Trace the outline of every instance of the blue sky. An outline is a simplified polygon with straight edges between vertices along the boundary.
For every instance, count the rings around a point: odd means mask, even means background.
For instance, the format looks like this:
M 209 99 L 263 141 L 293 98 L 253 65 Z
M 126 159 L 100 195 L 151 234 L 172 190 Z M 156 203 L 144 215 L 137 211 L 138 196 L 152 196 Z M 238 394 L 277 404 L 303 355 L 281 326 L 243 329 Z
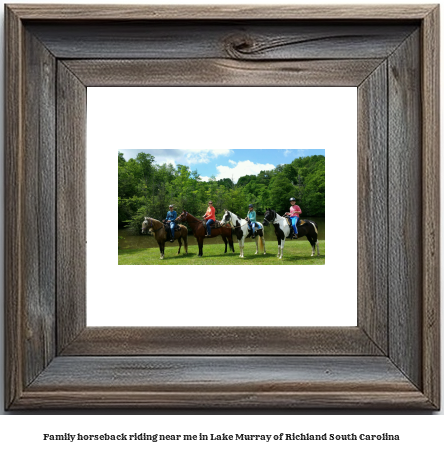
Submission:
M 123 153 L 126 160 L 136 157 L 139 152 L 144 152 L 153 155 L 156 159 L 156 164 L 171 163 L 174 165 L 180 164 L 189 166 L 192 171 L 197 170 L 203 180 L 208 180 L 213 176 L 217 179 L 228 178 L 233 179 L 235 183 L 241 176 L 254 174 L 257 175 L 260 171 L 273 169 L 280 164 L 291 163 L 295 158 L 316 155 L 325 155 L 325 149 L 121 149 L 118 151 Z

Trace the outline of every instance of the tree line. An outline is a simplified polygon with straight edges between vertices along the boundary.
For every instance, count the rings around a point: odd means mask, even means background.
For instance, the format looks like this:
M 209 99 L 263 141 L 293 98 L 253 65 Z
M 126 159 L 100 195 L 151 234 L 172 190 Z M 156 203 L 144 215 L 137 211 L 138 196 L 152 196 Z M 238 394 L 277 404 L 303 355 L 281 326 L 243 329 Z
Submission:
M 325 157 L 320 155 L 298 158 L 288 164 L 278 165 L 275 169 L 261 172 L 257 175 L 242 176 L 236 184 L 229 178 L 216 180 L 213 176 L 208 182 L 202 180 L 197 171 L 191 171 L 188 166 L 167 164 L 159 165 L 155 163 L 155 157 L 149 154 L 140 152 L 135 159 L 125 160 L 123 153 L 118 153 L 118 214 L 119 228 L 130 227 L 139 232 L 142 221 L 146 215 L 159 220 L 165 219 L 169 204 L 174 204 L 178 215 L 183 209 L 198 217 L 205 213 L 208 201 L 212 199 L 216 212 L 216 218 L 221 219 L 224 209 L 228 209 L 240 216 L 246 216 L 249 204 L 253 204 L 257 213 L 264 213 L 267 207 L 271 207 L 281 214 L 289 210 L 289 198 L 294 197 L 301 208 L 304 217 L 314 216 L 321 217 L 325 216 Z

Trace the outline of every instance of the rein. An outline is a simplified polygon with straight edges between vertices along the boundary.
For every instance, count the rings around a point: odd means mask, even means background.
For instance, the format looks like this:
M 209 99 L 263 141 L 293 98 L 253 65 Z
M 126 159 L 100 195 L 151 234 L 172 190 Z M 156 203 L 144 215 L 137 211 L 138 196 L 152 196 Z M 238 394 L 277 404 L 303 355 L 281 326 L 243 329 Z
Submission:
M 160 231 L 163 227 L 164 229 L 163 225 L 159 228 L 158 229 L 154 229 L 154 226 L 153 219 L 149 218 L 150 223 L 151 224 L 147 227 L 150 228 L 155 232 L 156 232 Z M 160 221 L 159 223 L 161 223 Z
M 274 225 L 275 224 L 279 224 L 280 222 L 281 221 L 277 219 L 278 214 L 276 213 L 278 212 L 273 211 L 274 213 L 274 217 L 272 221 L 267 220 L 269 219 L 264 219 L 269 223 Z M 281 216 L 281 219 L 285 218 Z

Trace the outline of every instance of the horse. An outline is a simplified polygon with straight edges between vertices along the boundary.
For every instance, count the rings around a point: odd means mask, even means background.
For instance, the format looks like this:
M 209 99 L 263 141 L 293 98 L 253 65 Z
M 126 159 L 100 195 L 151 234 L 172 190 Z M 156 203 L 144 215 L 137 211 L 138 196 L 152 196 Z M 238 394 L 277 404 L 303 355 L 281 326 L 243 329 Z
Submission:
M 291 233 L 290 227 L 286 219 L 278 214 L 273 209 L 266 209 L 264 217 L 264 225 L 266 226 L 270 223 L 272 223 L 275 229 L 275 233 L 278 241 L 278 258 L 282 259 L 285 240 Z M 298 237 L 306 236 L 312 247 L 312 252 L 311 256 L 314 256 L 316 245 L 318 256 L 319 256 L 318 228 L 315 222 L 308 220 L 302 220 L 300 225 L 297 225 L 298 233 Z
M 199 252 L 198 256 L 201 257 L 203 256 L 203 243 L 206 233 L 206 229 L 203 221 L 198 219 L 189 213 L 184 210 L 176 219 L 177 222 L 182 222 L 186 221 L 189 225 L 194 235 L 197 240 L 199 248 Z M 230 250 L 234 253 L 234 248 L 233 244 L 231 227 L 225 227 L 221 226 L 220 228 L 211 227 L 211 238 L 221 235 L 223 240 L 225 244 L 225 253 L 227 253 L 227 239 L 230 246 Z
M 142 234 L 146 233 L 147 230 L 151 230 L 154 234 L 156 240 L 159 246 L 160 252 L 160 259 L 164 259 L 164 253 L 165 243 L 168 237 L 167 232 L 163 223 L 153 218 L 145 217 L 145 218 L 142 224 Z M 180 229 L 181 230 L 175 231 L 175 241 L 177 238 L 179 245 L 179 249 L 177 253 L 179 255 L 182 245 L 182 238 L 184 243 L 185 253 L 186 255 L 188 252 L 188 239 L 187 241 L 188 232 L 187 228 L 183 225 L 179 225 Z
M 248 222 L 244 219 L 242 219 L 235 214 L 225 209 L 224 215 L 221 221 L 222 224 L 231 223 L 234 231 L 238 239 L 239 246 L 240 250 L 240 258 L 244 258 L 244 246 L 245 240 L 249 234 L 249 229 Z M 260 228 L 256 228 L 256 235 L 255 239 L 256 245 L 256 250 L 255 254 L 259 253 L 258 252 L 258 239 L 264 254 L 266 254 L 264 237 L 263 228 L 257 223 Z

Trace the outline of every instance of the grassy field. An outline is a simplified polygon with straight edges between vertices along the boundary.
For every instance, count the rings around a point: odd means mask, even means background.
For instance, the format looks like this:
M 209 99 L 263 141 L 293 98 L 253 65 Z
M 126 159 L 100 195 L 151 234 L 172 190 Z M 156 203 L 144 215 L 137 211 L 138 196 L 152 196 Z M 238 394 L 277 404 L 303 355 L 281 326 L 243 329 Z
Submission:
M 224 253 L 224 244 L 203 245 L 203 257 L 198 258 L 198 246 L 189 246 L 189 251 L 187 255 L 183 255 L 184 250 L 182 245 L 181 255 L 177 255 L 178 243 L 170 244 L 165 246 L 165 258 L 160 261 L 160 253 L 158 248 L 142 249 L 118 249 L 119 260 L 118 265 L 191 265 L 298 265 L 321 265 L 325 264 L 325 240 L 319 241 L 320 252 L 320 256 L 311 257 L 311 247 L 308 241 L 304 238 L 299 240 L 287 241 L 285 243 L 283 260 L 277 259 L 277 249 L 278 245 L 276 241 L 266 243 L 267 254 L 259 253 L 255 256 L 255 245 L 254 241 L 245 243 L 244 255 L 243 259 L 239 258 L 239 247 L 237 242 L 234 243 L 235 253 L 230 252 Z

